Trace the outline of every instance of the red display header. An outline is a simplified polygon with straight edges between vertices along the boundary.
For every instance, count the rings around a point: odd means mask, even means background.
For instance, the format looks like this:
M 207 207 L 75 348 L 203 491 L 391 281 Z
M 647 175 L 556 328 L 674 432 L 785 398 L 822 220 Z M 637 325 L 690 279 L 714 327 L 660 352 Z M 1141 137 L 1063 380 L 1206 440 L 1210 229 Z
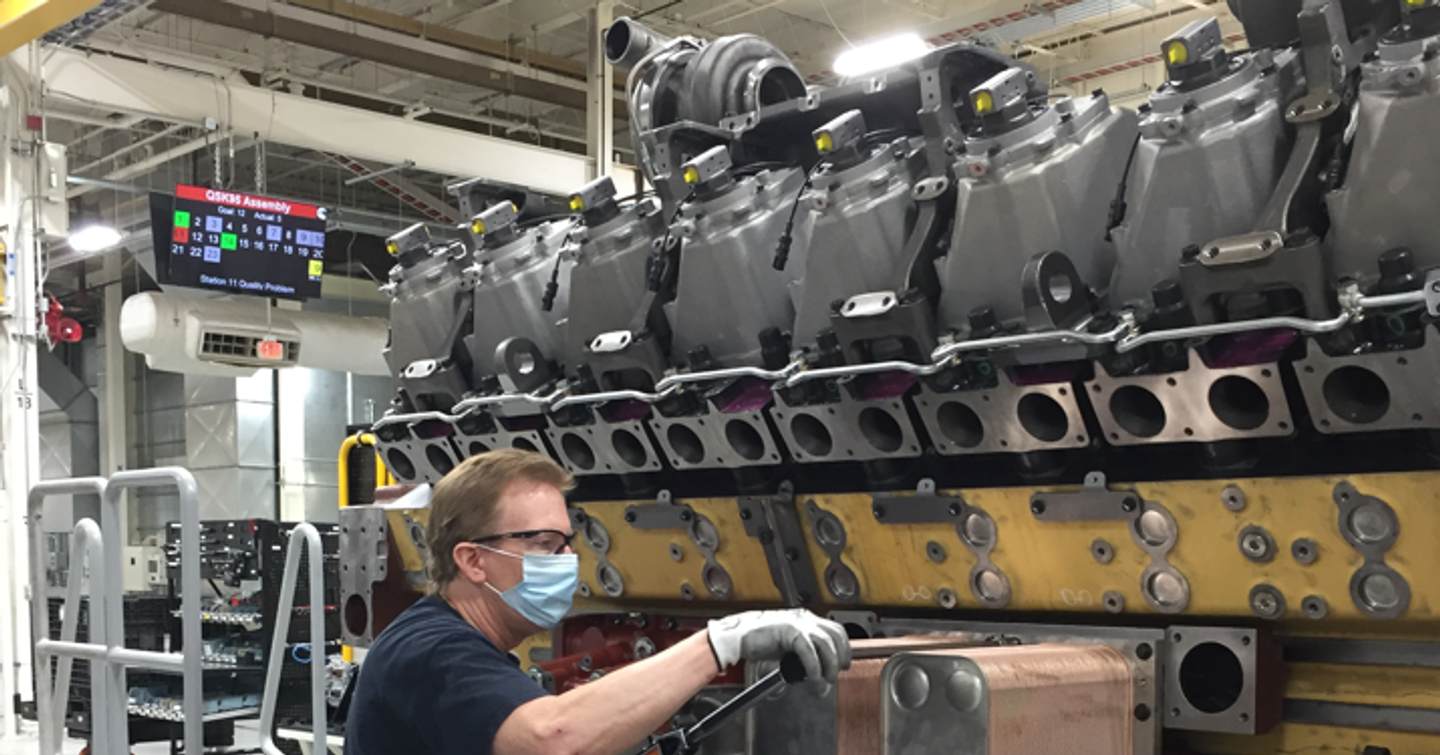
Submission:
M 256 211 L 281 214 L 294 217 L 325 220 L 325 209 L 314 205 L 287 200 L 224 190 L 188 185 L 177 185 L 175 193 L 178 198 L 227 206 L 240 207 Z

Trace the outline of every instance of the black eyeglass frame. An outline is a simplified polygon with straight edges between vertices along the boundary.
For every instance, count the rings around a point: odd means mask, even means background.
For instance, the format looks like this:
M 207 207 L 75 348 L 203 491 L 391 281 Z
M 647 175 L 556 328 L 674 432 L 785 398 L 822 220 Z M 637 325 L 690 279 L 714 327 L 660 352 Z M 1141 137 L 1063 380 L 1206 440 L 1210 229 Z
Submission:
M 561 545 L 549 554 L 552 555 L 562 554 L 566 549 L 570 548 L 578 533 L 568 533 L 553 529 L 539 529 L 533 530 L 498 533 L 469 540 L 468 542 L 479 545 L 489 544 L 501 540 L 531 540 L 541 535 L 557 535 L 561 540 Z

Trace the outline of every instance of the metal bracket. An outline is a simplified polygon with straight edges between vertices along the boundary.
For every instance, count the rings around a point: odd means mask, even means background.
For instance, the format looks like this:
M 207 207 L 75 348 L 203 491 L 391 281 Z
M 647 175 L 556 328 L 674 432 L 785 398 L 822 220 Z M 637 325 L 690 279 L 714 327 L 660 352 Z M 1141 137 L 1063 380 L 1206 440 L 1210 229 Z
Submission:
M 558 377 L 554 368 L 537 345 L 529 339 L 521 337 L 510 337 L 499 343 L 494 354 L 494 367 L 502 382 L 512 392 L 530 392 L 540 389 Z
M 905 343 L 906 359 L 921 362 L 939 343 L 931 308 L 924 297 L 903 298 L 890 292 L 883 291 L 858 295 L 850 298 L 840 310 L 831 313 L 830 320 L 847 360 L 863 361 L 864 346 L 877 341 L 898 339 Z
M 937 495 L 933 481 L 927 478 L 918 484 L 916 495 L 877 495 L 872 497 L 872 514 L 878 523 L 893 525 L 960 522 L 968 507 L 964 500 L 957 496 Z
M 893 291 L 879 291 L 868 293 L 858 294 L 849 298 L 838 313 L 844 318 L 859 318 L 883 315 L 895 309 L 898 304 L 898 298 Z
M 1213 301 L 1226 294 L 1236 292 L 1254 292 L 1278 288 L 1289 288 L 1298 292 L 1303 300 L 1305 317 L 1314 318 L 1330 317 L 1326 293 L 1328 284 L 1319 241 L 1314 238 L 1306 238 L 1294 246 L 1283 246 L 1270 255 L 1246 264 L 1208 266 L 1199 257 L 1182 259 L 1179 268 L 1180 283 L 1198 324 L 1218 322 Z M 1287 196 L 1284 202 L 1276 206 L 1276 225 L 1284 223 L 1291 202 Z
M 1343 99 L 1339 92 L 1350 69 L 1358 63 L 1358 53 L 1352 49 L 1340 3 L 1331 2 L 1305 8 L 1298 14 L 1302 60 L 1306 74 L 1307 92 L 1287 108 L 1286 119 L 1291 123 L 1306 123 L 1324 119 L 1339 109 Z
M 622 351 L 629 346 L 633 339 L 631 332 L 627 330 L 620 330 L 600 334 L 594 337 L 590 344 L 589 349 L 592 353 L 599 354 L 612 353 Z
M 1090 293 L 1087 285 L 1068 256 L 1058 251 L 1036 253 L 1027 263 L 1022 273 L 1022 296 L 1027 326 L 1036 330 L 1065 329 L 1077 327 L 1090 313 Z
M 1280 233 L 1272 230 L 1245 234 L 1218 239 L 1205 246 L 1199 256 L 1200 263 L 1208 268 L 1250 262 L 1267 258 L 1283 247 L 1284 243 Z
M 1424 297 L 1428 313 L 1433 317 L 1440 317 L 1440 270 L 1431 270 L 1427 276 L 1424 288 Z
M 912 198 L 918 201 L 926 201 L 935 199 L 942 195 L 949 187 L 949 178 L 943 176 L 922 179 L 916 183 L 912 191 Z
M 745 496 L 737 500 L 746 534 L 758 540 L 763 547 L 772 579 L 787 606 L 796 607 L 815 600 L 820 595 L 799 516 L 795 507 L 793 488 L 787 483 L 782 485 L 778 493 L 770 496 Z
M 624 516 L 626 523 L 637 529 L 648 530 L 689 530 L 696 518 L 695 512 L 687 505 L 674 501 L 668 490 L 662 490 L 657 495 L 656 502 L 652 503 L 630 505 L 626 509 Z
M 1132 490 L 1111 490 L 1107 488 L 1105 475 L 1097 470 L 1086 474 L 1083 487 L 1079 490 L 1066 492 L 1036 492 L 1031 495 L 1030 509 L 1033 516 L 1039 521 L 1086 521 L 1131 520 L 1139 515 L 1141 508 L 1141 497 Z
M 339 591 L 343 608 L 342 637 L 347 644 L 365 646 L 373 641 L 374 608 L 373 603 L 374 585 L 385 581 L 389 572 L 388 523 L 383 509 L 372 506 L 349 506 L 339 511 L 340 531 L 338 541 L 341 564 Z M 359 608 L 352 610 L 352 598 L 358 597 L 353 604 Z M 363 614 L 357 609 L 363 607 Z

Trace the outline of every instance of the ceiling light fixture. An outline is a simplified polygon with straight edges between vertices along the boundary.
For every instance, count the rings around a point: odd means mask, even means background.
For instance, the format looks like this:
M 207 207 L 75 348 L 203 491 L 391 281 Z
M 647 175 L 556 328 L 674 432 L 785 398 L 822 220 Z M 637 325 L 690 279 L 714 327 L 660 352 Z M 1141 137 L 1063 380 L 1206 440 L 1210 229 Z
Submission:
M 89 254 L 103 251 L 118 245 L 123 238 L 122 234 L 113 227 L 102 225 L 91 225 L 72 232 L 68 237 L 68 244 L 74 251 L 84 254 Z
M 833 66 L 834 71 L 842 77 L 853 77 L 895 66 L 922 56 L 933 47 L 916 33 L 909 32 L 868 42 L 846 50 L 836 57 Z

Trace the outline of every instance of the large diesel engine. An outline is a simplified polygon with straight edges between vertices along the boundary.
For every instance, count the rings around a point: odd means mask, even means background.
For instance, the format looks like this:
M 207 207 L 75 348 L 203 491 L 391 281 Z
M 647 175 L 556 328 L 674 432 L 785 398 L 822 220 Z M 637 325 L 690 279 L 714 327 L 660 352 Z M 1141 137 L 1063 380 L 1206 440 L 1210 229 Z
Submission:
M 619 197 L 608 178 L 575 190 L 571 217 L 517 230 L 513 204 L 496 205 L 474 218 L 470 243 L 430 240 L 420 227 L 397 236 L 391 362 L 403 387 L 392 412 L 377 425 L 387 457 L 407 481 L 433 480 L 448 467 L 417 456 L 464 458 L 471 436 L 542 446 L 599 490 L 684 488 L 701 468 L 730 470 L 733 480 L 706 475 L 699 485 L 744 491 L 811 477 L 866 488 L 924 477 L 946 481 L 956 469 L 945 457 L 987 455 L 989 479 L 1019 481 L 1129 463 L 1128 447 L 1145 446 L 1158 461 L 1211 471 L 1299 472 L 1326 453 L 1287 453 L 1329 434 L 1440 428 L 1428 376 L 1426 277 L 1440 262 L 1429 228 L 1429 141 L 1409 144 L 1436 107 L 1431 10 L 1385 13 L 1371 8 L 1347 25 L 1338 4 L 1298 13 L 1295 39 L 1235 54 L 1225 50 L 1214 19 L 1187 24 L 1161 46 L 1169 77 L 1137 114 L 1111 106 L 1104 93 L 1056 98 L 1025 64 L 964 43 L 834 88 L 805 90 L 783 53 L 757 37 L 668 40 L 624 19 L 609 32 L 611 59 L 629 69 L 636 145 L 654 195 Z M 1429 442 L 1423 432 L 1403 447 L 1413 456 Z M 1303 55 L 1328 39 L 1326 61 Z
M 535 677 L 560 690 L 662 647 L 692 619 L 746 605 L 802 605 L 830 612 L 861 638 L 910 638 L 873 651 L 863 677 L 755 712 L 743 739 L 711 752 L 937 752 L 918 731 L 956 742 L 995 722 L 959 723 L 1000 690 L 937 680 L 1045 662 L 1041 645 L 1111 649 L 1083 662 L 1122 670 L 1124 752 L 1347 752 L 1440 752 L 1440 727 L 1383 674 L 1413 662 L 1433 677 L 1440 593 L 1434 534 L 1440 529 L 1440 224 L 1440 147 L 1440 8 L 1428 0 L 1230 1 L 1251 47 L 1227 50 L 1215 18 L 1177 26 L 1158 48 L 1167 78 L 1136 111 L 1114 106 L 1105 93 L 1059 94 L 1027 63 L 967 42 L 943 46 L 904 64 L 825 87 L 808 87 L 780 49 L 755 35 L 671 39 L 623 18 L 605 36 L 610 61 L 626 72 L 634 153 L 651 190 L 625 197 L 607 177 L 574 190 L 566 217 L 525 222 L 508 203 L 485 209 L 452 241 L 413 228 L 393 238 L 391 363 L 399 388 L 392 409 L 373 426 L 381 458 L 402 483 L 433 482 L 470 454 L 512 445 L 549 454 L 578 477 L 572 513 L 582 557 L 582 593 L 597 612 L 561 630 Z M 377 596 L 424 571 L 423 510 L 364 507 L 342 513 L 370 580 L 352 576 L 346 637 L 364 645 L 393 613 Z M 871 686 L 884 713 L 886 747 L 855 744 L 838 711 Z M 1344 686 L 1334 664 L 1356 664 L 1361 692 Z M 919 636 L 946 636 L 962 649 L 916 647 Z M 1014 730 L 1060 725 L 1037 709 Z

